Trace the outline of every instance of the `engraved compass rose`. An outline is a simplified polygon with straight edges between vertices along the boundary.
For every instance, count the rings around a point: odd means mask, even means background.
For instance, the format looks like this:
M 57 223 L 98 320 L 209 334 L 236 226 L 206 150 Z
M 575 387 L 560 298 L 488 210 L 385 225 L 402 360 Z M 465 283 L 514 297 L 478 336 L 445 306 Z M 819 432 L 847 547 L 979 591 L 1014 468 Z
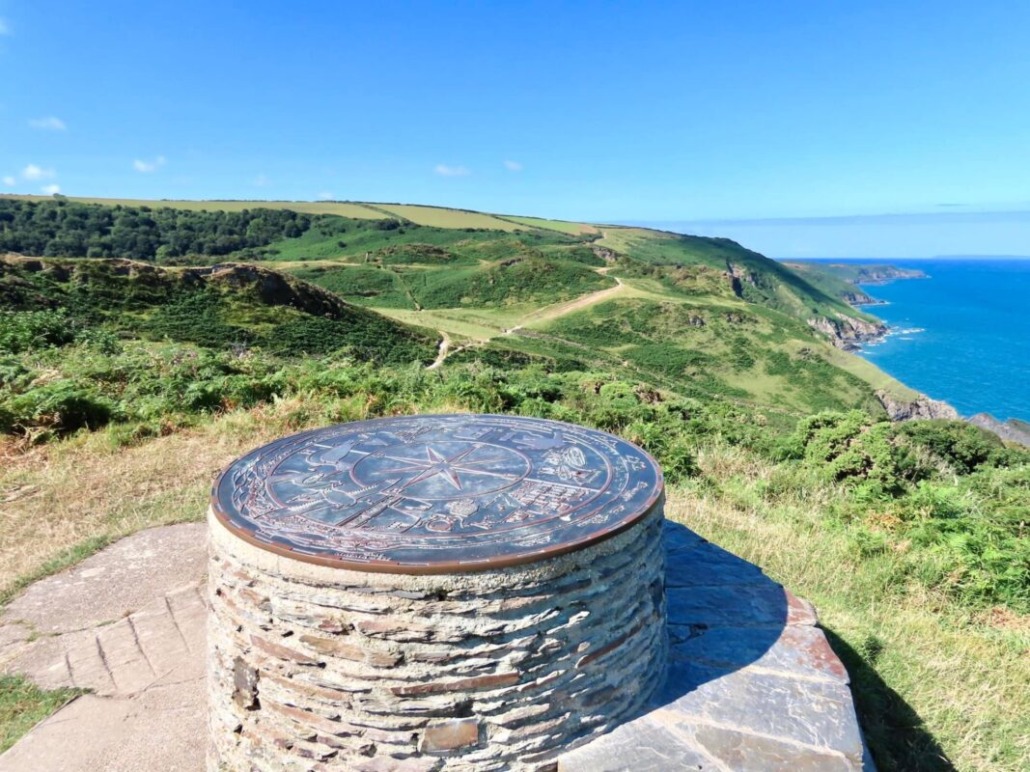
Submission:
M 483 475 L 500 478 L 510 482 L 517 479 L 519 475 L 496 472 L 480 468 L 485 465 L 495 465 L 498 459 L 466 460 L 479 446 L 472 446 L 447 457 L 432 447 L 426 446 L 426 460 L 397 457 L 384 454 L 384 458 L 406 464 L 395 468 L 384 468 L 380 471 L 386 475 L 397 473 L 402 474 L 413 471 L 420 471 L 405 487 L 405 488 L 438 475 L 448 482 L 457 490 L 463 490 L 459 473 L 470 475 Z
M 357 481 L 368 484 L 390 481 L 405 498 L 438 500 L 471 495 L 481 495 L 508 487 L 525 477 L 530 467 L 528 460 L 520 452 L 492 444 L 463 441 L 441 441 L 439 442 L 395 447 L 367 456 L 355 465 L 352 475 Z

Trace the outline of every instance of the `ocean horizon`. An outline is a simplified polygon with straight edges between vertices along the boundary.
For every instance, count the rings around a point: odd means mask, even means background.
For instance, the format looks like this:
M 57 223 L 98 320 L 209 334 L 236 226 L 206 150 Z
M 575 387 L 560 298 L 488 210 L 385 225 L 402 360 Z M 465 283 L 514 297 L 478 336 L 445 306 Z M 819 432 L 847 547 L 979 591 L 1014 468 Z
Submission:
M 944 256 L 932 258 L 883 259 L 845 258 L 806 258 L 810 262 L 890 265 L 921 270 L 928 274 L 928 279 L 901 279 L 878 285 L 862 285 L 865 292 L 886 305 L 862 306 L 862 310 L 881 318 L 892 330 L 882 342 L 864 346 L 859 354 L 910 387 L 953 405 L 965 418 L 984 411 L 1002 420 L 1013 418 L 1030 421 L 1030 257 L 1004 256 Z

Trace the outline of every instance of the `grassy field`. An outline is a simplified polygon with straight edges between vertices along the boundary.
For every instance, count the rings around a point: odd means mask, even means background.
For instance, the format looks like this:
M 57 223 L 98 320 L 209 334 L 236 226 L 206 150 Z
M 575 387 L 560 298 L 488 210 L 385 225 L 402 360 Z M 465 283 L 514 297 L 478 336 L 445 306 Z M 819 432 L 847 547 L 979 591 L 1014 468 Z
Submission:
M 376 204 L 375 208 L 422 225 L 443 228 L 459 229 L 472 228 L 499 231 L 514 231 L 520 228 L 519 224 L 491 215 L 462 210 L 416 205 Z
M 557 231 L 571 235 L 591 235 L 600 233 L 599 229 L 595 226 L 587 224 L 541 218 L 503 215 L 498 217 L 531 227 Z
M 703 486 L 682 488 L 671 495 L 667 515 L 756 564 L 818 607 L 820 621 L 851 674 L 861 723 L 880 770 L 1025 770 L 1030 768 L 1030 630 L 1030 618 L 997 610 L 971 611 L 904 578 L 900 554 L 888 551 L 873 556 L 856 551 L 847 527 L 828 528 L 821 512 L 841 493 L 832 486 L 810 487 L 805 501 L 790 496 L 771 507 L 763 490 L 774 484 L 780 471 L 747 455 L 709 447 L 699 457 L 707 479 L 722 481 L 716 490 Z

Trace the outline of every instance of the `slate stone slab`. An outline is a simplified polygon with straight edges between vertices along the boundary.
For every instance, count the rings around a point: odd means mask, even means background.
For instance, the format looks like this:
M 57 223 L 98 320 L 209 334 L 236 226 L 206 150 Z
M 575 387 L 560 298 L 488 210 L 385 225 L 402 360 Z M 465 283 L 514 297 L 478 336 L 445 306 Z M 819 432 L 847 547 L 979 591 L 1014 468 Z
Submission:
M 840 661 L 830 647 L 822 630 L 808 625 L 790 625 L 781 629 L 777 638 L 775 628 L 756 627 L 752 628 L 719 627 L 685 628 L 693 634 L 685 638 L 677 638 L 677 632 L 685 629 L 679 626 L 673 627 L 670 657 L 673 661 L 693 662 L 713 668 L 732 670 L 753 664 L 757 667 L 800 677 L 848 683 L 848 675 Z
M 785 772 L 874 770 L 860 733 L 846 671 L 818 625 L 813 607 L 764 575 L 759 568 L 700 538 L 681 525 L 667 522 L 665 531 L 670 657 L 667 680 L 644 715 L 559 758 L 558 772 L 679 772 L 687 770 L 726 770 L 734 772 L 781 770 Z

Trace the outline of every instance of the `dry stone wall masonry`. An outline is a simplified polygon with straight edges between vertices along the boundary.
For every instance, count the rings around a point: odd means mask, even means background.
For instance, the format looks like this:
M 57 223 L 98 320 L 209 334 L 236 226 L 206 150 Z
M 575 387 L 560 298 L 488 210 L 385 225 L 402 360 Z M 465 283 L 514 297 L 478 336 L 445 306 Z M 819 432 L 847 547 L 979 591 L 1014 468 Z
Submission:
M 218 499 L 209 516 L 211 535 L 209 657 L 211 770 L 344 769 L 360 772 L 435 772 L 439 770 L 554 770 L 558 756 L 640 713 L 662 681 L 667 650 L 660 474 L 650 479 L 643 505 L 584 546 L 551 544 L 541 559 L 509 565 L 432 573 L 376 569 L 311 562 L 289 554 L 279 540 L 275 552 L 218 511 Z M 537 527 L 567 528 L 581 514 L 608 528 L 613 524 L 597 514 L 634 501 L 632 493 L 645 493 L 632 474 L 622 481 L 602 464 L 586 464 L 594 432 L 578 435 L 565 425 L 514 418 L 528 439 L 559 436 L 562 448 L 582 447 L 582 454 L 566 453 L 565 459 L 579 462 L 581 476 L 566 474 L 563 484 L 591 491 L 576 498 L 594 504 L 582 513 L 569 506 L 537 520 Z M 384 453 L 403 460 L 426 458 L 433 474 L 452 475 L 465 492 L 474 485 L 472 475 L 439 467 L 422 432 L 414 446 L 405 434 Z M 556 465 L 543 472 L 530 452 L 527 469 L 492 498 L 563 473 Z M 410 463 L 408 490 L 431 503 L 425 469 Z M 622 451 L 653 462 L 632 446 L 612 446 L 607 464 Z M 440 457 L 493 452 L 443 446 Z M 532 520 L 532 509 L 524 506 L 511 516 Z M 405 483 L 389 478 L 392 495 Z M 457 426 L 479 417 L 464 416 Z M 384 558 L 382 541 L 375 559 Z

